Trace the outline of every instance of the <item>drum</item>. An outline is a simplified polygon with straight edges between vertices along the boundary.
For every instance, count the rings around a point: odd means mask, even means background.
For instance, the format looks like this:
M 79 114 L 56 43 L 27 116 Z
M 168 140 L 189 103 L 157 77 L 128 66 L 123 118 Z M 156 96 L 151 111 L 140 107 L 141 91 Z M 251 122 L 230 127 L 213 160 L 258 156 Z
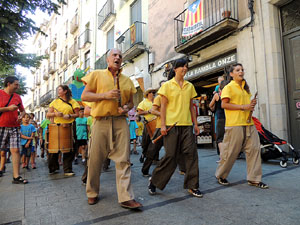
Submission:
M 49 132 L 46 135 L 46 140 L 45 140 L 47 148 L 49 153 L 57 153 L 60 151 L 63 153 L 67 153 L 71 151 L 73 148 L 73 139 L 72 124 L 49 124 L 48 127 Z
M 153 120 L 147 122 L 145 125 L 148 133 L 151 139 L 153 138 L 154 133 L 156 129 L 156 126 L 157 118 L 156 118 L 152 119 Z

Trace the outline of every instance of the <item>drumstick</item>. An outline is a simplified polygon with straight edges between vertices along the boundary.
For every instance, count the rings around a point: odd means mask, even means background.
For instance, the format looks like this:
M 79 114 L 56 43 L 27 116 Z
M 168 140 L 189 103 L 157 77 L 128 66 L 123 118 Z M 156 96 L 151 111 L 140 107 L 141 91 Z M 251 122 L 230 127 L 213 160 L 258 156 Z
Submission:
M 156 138 L 157 139 L 152 140 L 153 145 L 154 144 L 164 136 L 162 135 L 161 135 Z M 169 131 L 179 122 L 174 123 L 171 127 L 170 127 L 166 130 L 167 134 L 168 132 Z
M 246 122 L 249 123 L 251 122 L 251 118 L 252 118 L 253 111 L 250 111 L 250 113 L 248 117 Z M 257 93 L 256 91 L 254 98 L 255 100 L 257 97 L 258 91 Z
M 120 70 L 119 70 L 116 76 L 117 82 L 117 88 L 120 92 L 120 87 L 119 80 Z M 118 106 L 121 107 L 122 107 L 121 104 L 121 92 L 118 100 Z

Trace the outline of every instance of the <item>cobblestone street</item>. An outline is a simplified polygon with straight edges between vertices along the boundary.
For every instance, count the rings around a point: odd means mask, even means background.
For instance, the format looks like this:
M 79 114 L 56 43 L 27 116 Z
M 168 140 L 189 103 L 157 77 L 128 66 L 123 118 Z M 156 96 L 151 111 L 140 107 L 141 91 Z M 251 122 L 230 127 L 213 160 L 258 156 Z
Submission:
M 117 201 L 115 181 L 115 172 L 113 163 L 108 171 L 102 174 L 101 179 L 100 201 L 95 205 L 88 205 L 84 187 L 81 183 L 81 177 L 83 170 L 83 165 L 74 165 L 75 177 L 64 178 L 61 167 L 59 174 L 49 176 L 45 159 L 37 158 L 38 169 L 28 171 L 22 169 L 22 176 L 28 178 L 30 184 L 24 185 L 11 184 L 12 174 L 11 164 L 7 164 L 7 171 L 0 181 L 0 224 L 26 224 L 31 225 L 44 224 L 79 224 L 83 225 L 94 224 L 187 224 L 242 224 L 285 225 L 299 224 L 300 218 L 300 193 L 299 189 L 300 179 L 300 167 L 289 162 L 288 168 L 284 169 L 280 167 L 278 161 L 271 162 L 263 164 L 263 181 L 270 186 L 270 190 L 263 190 L 246 185 L 246 164 L 244 159 L 237 160 L 235 165 L 228 179 L 231 185 L 227 187 L 219 185 L 214 177 L 217 157 L 215 150 L 211 149 L 199 149 L 200 188 L 204 195 L 202 199 L 191 197 L 183 187 L 183 176 L 176 171 L 164 191 L 158 190 L 158 195 L 150 196 L 147 189 L 148 179 L 141 175 L 141 166 L 138 155 L 131 155 L 133 164 L 132 171 L 132 182 L 136 200 L 140 201 L 144 206 L 141 211 L 126 210 L 120 207 Z

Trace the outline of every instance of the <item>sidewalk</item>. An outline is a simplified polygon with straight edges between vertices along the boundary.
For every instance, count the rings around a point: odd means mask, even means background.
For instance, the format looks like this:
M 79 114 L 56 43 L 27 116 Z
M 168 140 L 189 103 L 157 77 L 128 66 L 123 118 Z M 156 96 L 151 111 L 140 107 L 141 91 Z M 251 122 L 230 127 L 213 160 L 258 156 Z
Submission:
M 134 211 L 121 208 L 117 201 L 115 181 L 115 172 L 113 162 L 108 172 L 102 173 L 101 180 L 100 200 L 98 204 L 92 206 L 88 205 L 84 187 L 81 183 L 82 165 L 74 165 L 75 177 L 64 178 L 61 167 L 59 174 L 49 176 L 45 159 L 37 158 L 37 169 L 28 171 L 22 169 L 22 176 L 28 178 L 30 183 L 26 185 L 11 184 L 12 177 L 11 164 L 7 164 L 7 171 L 4 176 L 0 178 L 0 224 L 26 224 L 30 225 L 41 224 L 79 224 L 83 225 L 94 224 L 135 224 L 139 225 L 144 224 L 172 224 L 176 225 L 189 224 L 201 225 L 214 224 L 235 224 L 292 225 L 300 225 L 300 192 L 299 188 L 300 180 L 300 166 L 295 166 L 290 162 L 288 168 L 284 169 L 280 167 L 278 162 L 263 163 L 263 181 L 271 187 L 268 191 L 249 186 L 246 181 L 246 165 L 245 160 L 237 160 L 235 165 L 228 179 L 231 185 L 227 187 L 218 185 L 214 176 L 217 157 L 215 149 L 198 149 L 199 156 L 200 188 L 204 195 L 202 199 L 191 197 L 183 187 L 183 176 L 176 171 L 164 191 L 157 190 L 157 195 L 150 196 L 147 189 L 148 179 L 143 177 L 140 171 L 142 166 L 139 162 L 139 155 L 132 155 L 132 182 L 136 200 L 140 201 L 144 206 L 141 211 Z

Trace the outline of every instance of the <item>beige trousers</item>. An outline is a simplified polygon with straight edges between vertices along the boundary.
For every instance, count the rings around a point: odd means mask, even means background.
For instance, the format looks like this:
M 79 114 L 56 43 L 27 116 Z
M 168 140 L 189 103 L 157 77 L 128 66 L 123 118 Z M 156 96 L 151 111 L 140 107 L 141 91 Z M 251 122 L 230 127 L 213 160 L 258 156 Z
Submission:
M 244 151 L 246 156 L 247 170 L 247 180 L 257 182 L 261 182 L 262 175 L 260 145 L 259 137 L 256 129 L 254 125 L 250 126 L 243 126 L 229 127 L 225 127 L 225 133 L 223 142 L 223 146 L 220 163 L 217 168 L 215 175 L 218 178 L 227 178 L 240 152 Z
M 125 117 L 106 117 L 95 120 L 92 127 L 91 139 L 89 143 L 88 173 L 86 191 L 88 198 L 96 197 L 99 195 L 100 185 L 100 176 L 104 161 L 107 157 L 115 162 L 116 176 L 116 182 L 118 197 L 118 201 L 122 202 L 134 199 L 134 195 L 132 190 L 131 183 L 130 154 L 130 137 L 129 128 Z

